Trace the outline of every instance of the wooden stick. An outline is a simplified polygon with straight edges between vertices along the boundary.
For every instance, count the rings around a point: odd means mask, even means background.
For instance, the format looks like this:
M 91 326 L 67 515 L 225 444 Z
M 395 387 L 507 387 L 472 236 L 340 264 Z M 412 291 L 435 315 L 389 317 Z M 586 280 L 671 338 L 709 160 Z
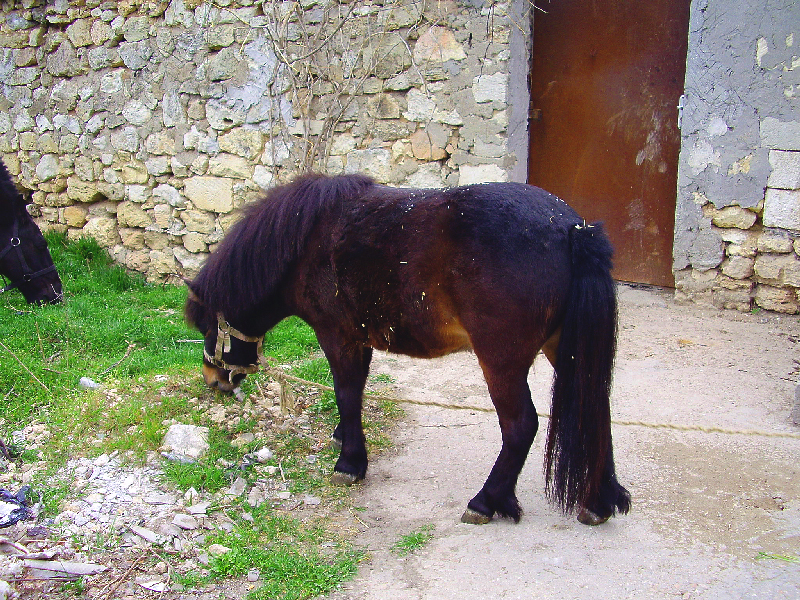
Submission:
M 49 388 L 31 372 L 29 368 L 17 357 L 15 353 L 8 348 L 1 340 L 0 342 L 0 346 L 8 352 L 33 378 L 37 382 L 49 393 L 51 393 Z

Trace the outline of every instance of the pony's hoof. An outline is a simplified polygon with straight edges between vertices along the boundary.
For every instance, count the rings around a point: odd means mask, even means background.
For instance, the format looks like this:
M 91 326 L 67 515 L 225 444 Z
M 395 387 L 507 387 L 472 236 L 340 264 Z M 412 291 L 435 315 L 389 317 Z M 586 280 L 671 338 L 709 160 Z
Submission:
M 463 514 L 461 518 L 461 522 L 469 524 L 481 525 L 489 523 L 491 521 L 491 517 L 485 515 L 474 510 L 468 507 Z
M 331 477 L 330 481 L 332 485 L 348 487 L 354 484 L 359 480 L 357 476 L 352 474 L 336 471 L 334 471 Z
M 595 526 L 605 523 L 609 518 L 608 516 L 604 518 L 599 516 L 592 511 L 586 508 L 581 508 L 577 516 L 577 520 L 581 523 L 586 525 Z

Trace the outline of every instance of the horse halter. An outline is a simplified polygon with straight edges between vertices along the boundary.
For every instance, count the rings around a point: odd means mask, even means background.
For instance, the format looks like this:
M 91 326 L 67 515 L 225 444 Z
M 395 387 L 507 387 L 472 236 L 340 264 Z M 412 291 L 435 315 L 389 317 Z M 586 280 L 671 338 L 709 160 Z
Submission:
M 35 271 L 31 271 L 28 265 L 21 248 L 21 241 L 18 235 L 18 223 L 16 220 L 13 225 L 12 234 L 9 244 L 0 253 L 0 261 L 11 251 L 16 249 L 18 259 L 24 273 L 22 279 L 12 282 L 8 285 L 0 289 L 0 293 L 4 293 L 13 289 L 17 288 L 21 285 L 30 282 L 34 279 L 56 270 L 55 264 L 52 264 L 48 267 Z
M 204 345 L 204 358 L 211 364 L 218 368 L 230 371 L 229 378 L 231 381 L 236 374 L 250 374 L 258 372 L 260 365 L 263 361 L 262 347 L 264 336 L 248 336 L 231 326 L 224 317 L 222 313 L 217 313 L 217 319 L 218 323 L 216 344 L 214 356 L 209 355 Z M 256 350 L 258 362 L 247 365 L 232 365 L 224 360 L 223 355 L 231 351 L 231 338 L 235 338 L 244 342 L 257 344 Z

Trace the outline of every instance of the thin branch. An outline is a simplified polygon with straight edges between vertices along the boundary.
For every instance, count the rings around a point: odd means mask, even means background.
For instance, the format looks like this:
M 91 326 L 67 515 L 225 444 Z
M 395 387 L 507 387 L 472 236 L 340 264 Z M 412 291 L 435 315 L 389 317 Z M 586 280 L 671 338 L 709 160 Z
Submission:
M 40 380 L 36 376 L 17 356 L 14 352 L 9 349 L 1 340 L 0 345 L 4 349 L 29 373 L 33 379 L 37 382 L 50 394 L 50 389 Z

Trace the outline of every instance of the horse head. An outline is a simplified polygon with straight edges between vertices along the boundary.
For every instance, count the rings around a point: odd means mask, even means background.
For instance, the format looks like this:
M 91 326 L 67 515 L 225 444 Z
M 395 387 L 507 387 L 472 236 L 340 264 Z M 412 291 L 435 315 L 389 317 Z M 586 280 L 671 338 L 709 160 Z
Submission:
M 1 289 L 0 293 L 18 288 L 28 303 L 34 304 L 55 303 L 62 301 L 62 284 L 44 238 L 38 227 L 24 207 L 14 207 L 12 221 L 0 221 L 0 273 L 11 282 Z
M 208 386 L 224 392 L 232 392 L 239 386 L 247 374 L 258 372 L 261 361 L 263 336 L 248 336 L 229 324 L 222 313 L 216 313 L 208 308 L 196 294 L 189 288 L 185 314 L 188 323 L 200 331 L 204 335 L 203 364 L 202 372 L 205 382 Z

